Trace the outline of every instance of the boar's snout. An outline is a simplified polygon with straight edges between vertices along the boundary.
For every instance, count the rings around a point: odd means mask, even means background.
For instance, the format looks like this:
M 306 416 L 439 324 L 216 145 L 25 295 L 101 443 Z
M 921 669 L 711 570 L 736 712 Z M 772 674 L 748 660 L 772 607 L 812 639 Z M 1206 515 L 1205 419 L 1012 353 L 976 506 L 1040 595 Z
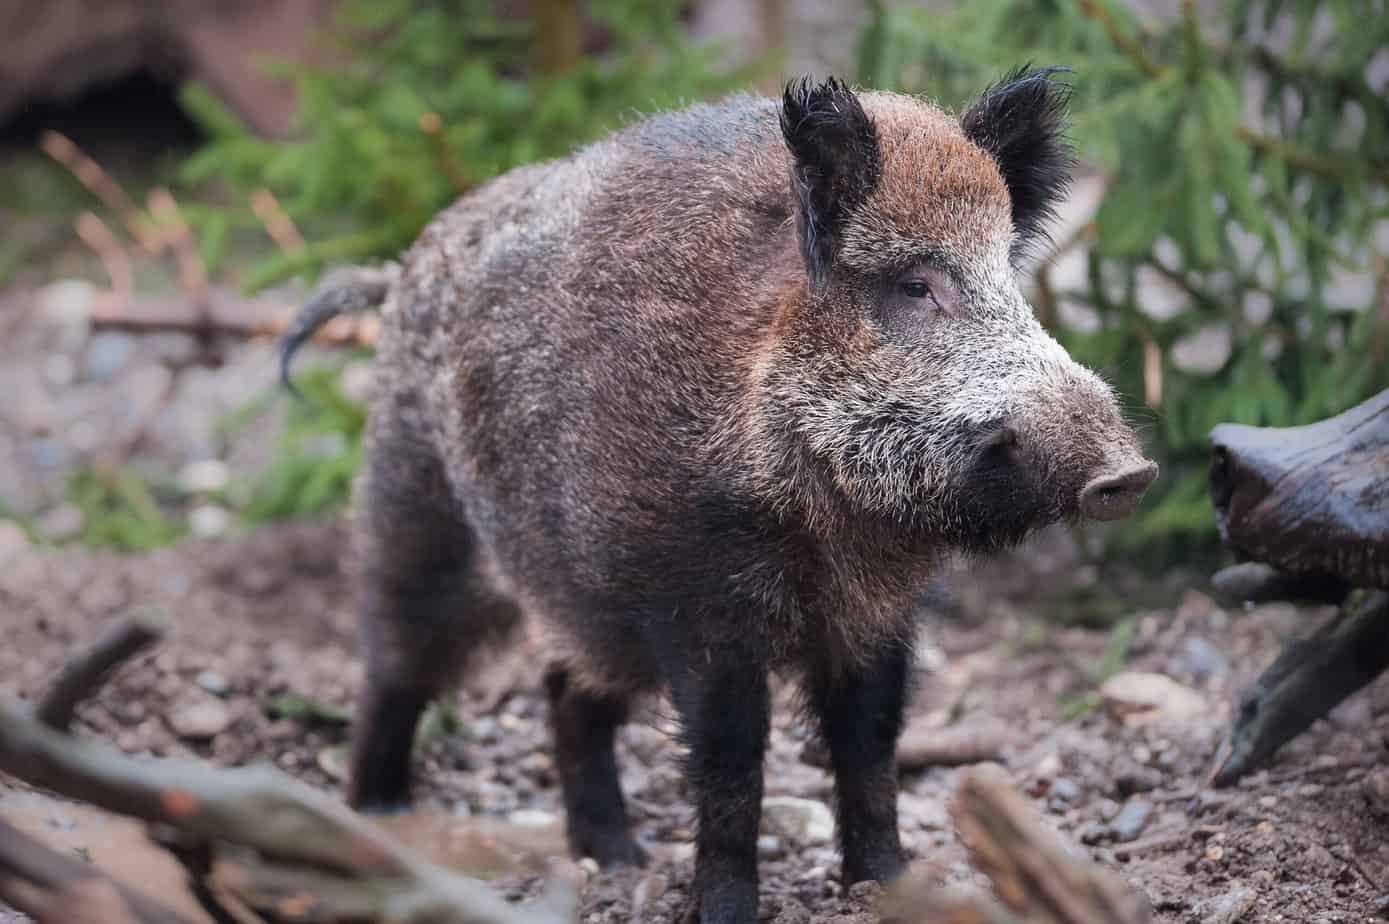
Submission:
M 1141 458 L 1129 459 L 1110 467 L 1102 474 L 1089 481 L 1082 489 L 1079 498 L 1079 509 L 1082 516 L 1099 521 L 1117 520 L 1129 515 L 1135 510 L 1146 491 L 1159 474 L 1156 462 Z

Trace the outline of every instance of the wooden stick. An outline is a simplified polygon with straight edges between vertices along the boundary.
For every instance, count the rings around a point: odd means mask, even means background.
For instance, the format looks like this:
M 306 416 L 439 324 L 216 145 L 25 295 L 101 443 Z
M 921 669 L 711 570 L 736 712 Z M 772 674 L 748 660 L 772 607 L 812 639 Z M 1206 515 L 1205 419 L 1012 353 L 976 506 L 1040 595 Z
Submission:
M 50 130 L 43 133 L 40 142 L 41 149 L 68 170 L 109 209 L 120 217 L 141 247 L 153 256 L 162 251 L 162 242 L 126 191 L 89 156 L 67 137 L 58 132 Z
M 152 614 L 139 616 L 117 624 L 90 649 L 78 655 L 64 665 L 35 709 L 35 719 L 54 731 L 67 731 L 79 705 L 99 688 L 111 671 L 160 639 L 163 634 L 162 620 Z

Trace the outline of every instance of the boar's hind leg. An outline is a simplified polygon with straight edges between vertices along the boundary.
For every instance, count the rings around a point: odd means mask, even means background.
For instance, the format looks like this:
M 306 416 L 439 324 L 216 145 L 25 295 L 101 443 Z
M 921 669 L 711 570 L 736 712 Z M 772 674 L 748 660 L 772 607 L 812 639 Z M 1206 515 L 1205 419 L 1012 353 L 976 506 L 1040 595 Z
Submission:
M 553 668 L 544 677 L 550 705 L 550 722 L 556 749 L 556 760 L 564 802 L 570 850 L 577 857 L 591 857 L 604 867 L 620 865 L 644 865 L 647 856 L 631 836 L 614 750 L 616 731 L 625 720 L 629 704 L 623 695 L 597 695 L 573 684 L 566 670 Z
M 823 670 L 809 679 L 809 698 L 829 750 L 836 784 L 838 830 L 843 858 L 843 880 L 847 884 L 865 880 L 889 881 L 897 876 L 904 865 L 896 812 L 897 780 L 894 750 L 903 724 L 911 646 L 900 640 L 884 645 L 866 667 L 855 669 Z
M 763 762 L 768 735 L 770 706 L 766 659 L 735 644 L 709 649 L 694 644 L 664 670 L 672 680 L 671 697 L 682 721 L 682 737 L 689 750 L 685 769 L 696 803 L 696 869 L 686 920 L 710 924 L 753 924 L 757 920 L 758 878 L 756 849 L 763 791 Z
M 476 572 L 471 531 L 459 518 L 436 459 L 423 444 L 402 438 L 390 414 L 381 414 L 370 438 L 366 476 L 359 497 L 360 515 L 357 523 L 360 557 L 359 589 L 366 682 L 359 704 L 348 794 L 349 804 L 366 811 L 392 811 L 408 807 L 411 754 L 417 723 L 426 705 L 454 679 L 469 655 L 488 639 L 502 635 L 518 620 L 515 605 L 494 595 Z

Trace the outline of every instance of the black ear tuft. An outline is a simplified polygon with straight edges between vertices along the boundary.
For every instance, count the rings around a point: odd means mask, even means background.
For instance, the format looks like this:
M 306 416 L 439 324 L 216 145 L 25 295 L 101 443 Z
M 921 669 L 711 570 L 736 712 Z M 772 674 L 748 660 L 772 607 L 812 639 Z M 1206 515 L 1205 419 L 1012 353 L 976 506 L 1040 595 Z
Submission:
M 786 85 L 780 119 L 784 140 L 794 159 L 792 185 L 799 203 L 798 224 L 801 246 L 812 288 L 823 285 L 840 242 L 840 237 L 846 220 L 876 186 L 881 174 L 881 156 L 876 129 L 856 95 L 843 83 L 832 76 L 819 85 L 806 76 Z
M 1058 66 L 1035 70 L 1024 64 L 991 87 L 961 117 L 962 128 L 968 138 L 994 156 L 1011 196 L 1013 224 L 1019 239 L 1014 258 L 1045 235 L 1045 225 L 1055 217 L 1055 206 L 1069 187 L 1075 154 L 1065 137 L 1070 88 L 1051 79 L 1054 74 L 1069 70 Z

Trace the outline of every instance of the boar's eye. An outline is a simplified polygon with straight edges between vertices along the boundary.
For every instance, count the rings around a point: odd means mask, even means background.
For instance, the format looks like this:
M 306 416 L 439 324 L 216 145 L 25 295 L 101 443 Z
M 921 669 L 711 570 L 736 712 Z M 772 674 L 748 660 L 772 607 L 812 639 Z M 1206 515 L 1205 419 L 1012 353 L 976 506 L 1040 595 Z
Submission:
M 929 285 L 926 282 L 918 280 L 912 280 L 902 284 L 901 289 L 902 293 L 909 298 L 916 299 L 920 299 L 928 297 L 931 293 Z

